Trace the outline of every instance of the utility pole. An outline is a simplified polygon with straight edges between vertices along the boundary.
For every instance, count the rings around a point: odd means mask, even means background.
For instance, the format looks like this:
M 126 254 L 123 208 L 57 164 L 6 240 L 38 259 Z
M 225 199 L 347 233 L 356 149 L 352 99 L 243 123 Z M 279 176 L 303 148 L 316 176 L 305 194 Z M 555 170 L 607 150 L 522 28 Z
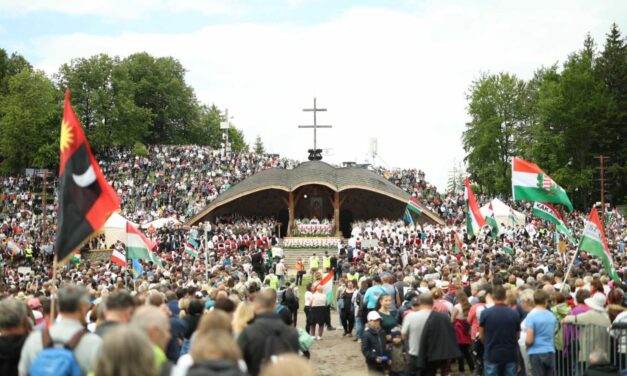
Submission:
M 599 155 L 594 157 L 594 158 L 599 160 L 600 167 L 595 168 L 600 171 L 600 180 L 599 178 L 600 184 L 601 206 L 602 207 L 601 212 L 601 222 L 604 227 L 605 223 L 605 177 L 604 179 L 605 161 L 610 158 L 603 155 Z

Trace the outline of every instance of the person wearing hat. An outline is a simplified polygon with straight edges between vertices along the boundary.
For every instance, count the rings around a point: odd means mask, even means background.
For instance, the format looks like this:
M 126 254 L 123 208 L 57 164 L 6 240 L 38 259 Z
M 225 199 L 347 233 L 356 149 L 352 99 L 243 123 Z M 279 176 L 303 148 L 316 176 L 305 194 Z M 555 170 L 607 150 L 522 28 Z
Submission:
M 387 366 L 391 364 L 390 353 L 386 345 L 386 340 L 385 333 L 381 327 L 381 317 L 377 311 L 370 311 L 367 316 L 367 330 L 363 333 L 361 353 L 364 355 L 369 372 L 377 374 L 383 373 Z
M 580 350 L 579 359 L 587 359 L 592 351 L 599 345 L 609 354 L 610 337 L 606 329 L 612 325 L 608 314 L 605 308 L 606 298 L 602 293 L 598 292 L 584 300 L 585 305 L 590 308 L 587 312 L 571 316 L 566 316 L 562 321 L 563 324 L 574 324 L 583 326 L 580 338 L 586 340 L 580 340 L 581 345 Z

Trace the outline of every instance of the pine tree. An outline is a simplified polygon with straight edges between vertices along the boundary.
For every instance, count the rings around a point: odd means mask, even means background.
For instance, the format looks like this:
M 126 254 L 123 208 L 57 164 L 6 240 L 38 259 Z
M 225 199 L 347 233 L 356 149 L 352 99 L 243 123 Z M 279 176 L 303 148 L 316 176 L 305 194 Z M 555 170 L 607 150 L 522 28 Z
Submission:
M 259 135 L 256 136 L 254 147 L 254 152 L 257 154 L 265 154 L 265 148 L 261 138 Z

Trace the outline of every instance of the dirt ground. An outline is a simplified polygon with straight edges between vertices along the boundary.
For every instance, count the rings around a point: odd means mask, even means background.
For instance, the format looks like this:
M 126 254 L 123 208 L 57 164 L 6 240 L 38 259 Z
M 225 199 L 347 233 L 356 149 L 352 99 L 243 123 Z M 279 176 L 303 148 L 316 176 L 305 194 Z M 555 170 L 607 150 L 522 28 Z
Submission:
M 367 375 L 367 370 L 363 356 L 360 351 L 360 345 L 356 342 L 354 342 L 352 337 L 342 337 L 343 329 L 342 331 L 337 312 L 332 311 L 332 325 L 338 329 L 334 331 L 329 331 L 325 330 L 322 341 L 315 341 L 311 351 L 311 356 L 310 363 L 314 368 L 316 375 L 323 376 L 341 376 L 345 375 L 350 376 Z M 305 319 L 305 314 L 301 311 L 298 318 L 298 327 L 304 327 Z

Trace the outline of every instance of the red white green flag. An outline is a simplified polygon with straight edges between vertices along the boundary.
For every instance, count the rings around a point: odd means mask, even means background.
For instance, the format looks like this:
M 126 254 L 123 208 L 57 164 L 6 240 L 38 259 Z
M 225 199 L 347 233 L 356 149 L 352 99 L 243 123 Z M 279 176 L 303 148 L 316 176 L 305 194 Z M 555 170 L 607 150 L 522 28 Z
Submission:
M 536 202 L 555 203 L 564 205 L 572 212 L 573 206 L 564 189 L 558 185 L 541 169 L 536 164 L 514 157 L 512 163 L 512 192 L 514 200 L 524 200 Z
M 126 259 L 141 259 L 151 261 L 157 265 L 162 266 L 161 260 L 159 258 L 152 250 L 156 247 L 156 244 L 145 236 L 139 229 L 135 228 L 131 223 L 127 222 L 126 231 L 127 235 L 126 252 Z
M 416 198 L 412 197 L 411 196 L 408 202 L 406 208 L 410 210 L 416 214 L 419 215 L 423 214 L 422 213 L 422 207 L 421 205 Z
M 535 202 L 533 208 L 533 214 L 540 218 L 545 220 L 556 225 L 556 230 L 562 233 L 569 239 L 572 244 L 576 245 L 577 241 L 572 234 L 567 228 L 563 221 L 561 216 L 559 213 L 552 205 L 545 203 Z
M 489 210 L 487 215 L 485 219 L 486 219 L 486 223 L 488 224 L 491 229 L 491 235 L 494 239 L 498 236 L 499 230 L 497 221 L 494 215 L 493 207 L 491 201 L 487 209 Z
M 121 252 L 115 249 L 114 249 L 112 253 L 111 261 L 116 264 L 122 267 L 126 267 L 126 256 Z
M 454 253 L 455 255 L 462 254 L 463 250 L 463 244 L 457 232 L 455 232 L 454 235 Z
M 587 252 L 601 259 L 601 261 L 608 275 L 615 280 L 619 280 L 607 242 L 596 208 L 593 208 L 591 212 L 579 244 L 579 249 Z
M 508 254 L 512 254 L 514 253 L 513 248 L 511 243 L 507 238 L 504 242 L 503 247 L 503 252 Z
M 466 207 L 466 220 L 467 232 L 470 237 L 476 237 L 475 229 L 479 229 L 486 225 L 486 223 L 480 211 L 479 207 L 477 203 L 474 195 L 472 191 L 468 177 L 466 177 L 465 184 L 465 191 L 464 195 Z

